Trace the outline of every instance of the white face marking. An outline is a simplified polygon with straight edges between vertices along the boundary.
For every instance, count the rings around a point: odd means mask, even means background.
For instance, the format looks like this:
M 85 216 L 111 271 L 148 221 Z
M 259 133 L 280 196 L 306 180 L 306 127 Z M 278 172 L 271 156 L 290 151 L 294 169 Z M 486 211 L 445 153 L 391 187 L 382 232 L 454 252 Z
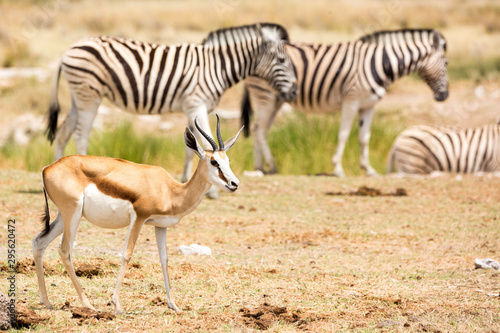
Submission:
M 232 171 L 229 165 L 229 159 L 224 152 L 216 151 L 218 152 L 214 152 L 212 158 L 207 158 L 206 162 L 208 165 L 208 180 L 210 183 L 227 192 L 234 192 L 238 187 L 239 181 Z M 216 165 L 213 165 L 212 159 L 216 161 Z M 222 173 L 223 178 L 220 177 Z
M 132 205 L 129 201 L 112 197 L 102 193 L 97 188 L 95 184 L 90 184 L 85 188 L 83 198 L 83 216 L 90 222 L 99 227 L 115 229 L 129 226 L 132 220 L 135 220 L 136 215 Z

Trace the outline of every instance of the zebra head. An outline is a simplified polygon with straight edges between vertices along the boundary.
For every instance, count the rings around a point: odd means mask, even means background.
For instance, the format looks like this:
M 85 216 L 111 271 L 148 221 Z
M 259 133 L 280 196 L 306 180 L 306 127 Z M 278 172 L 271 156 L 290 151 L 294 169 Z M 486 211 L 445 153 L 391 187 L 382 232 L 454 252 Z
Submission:
M 440 33 L 436 31 L 432 31 L 429 37 L 432 50 L 428 55 L 426 59 L 422 64 L 418 71 L 419 74 L 424 81 L 430 86 L 434 93 L 435 100 L 440 101 L 446 100 L 449 94 L 448 89 L 448 80 L 447 69 L 448 61 L 446 55 L 446 41 Z
M 275 90 L 279 92 L 282 98 L 287 102 L 293 102 L 298 96 L 297 80 L 294 67 L 284 45 L 288 40 L 288 35 L 285 29 L 279 25 L 271 24 L 262 24 L 257 26 L 260 41 L 262 41 L 255 68 L 254 75 L 266 80 Z

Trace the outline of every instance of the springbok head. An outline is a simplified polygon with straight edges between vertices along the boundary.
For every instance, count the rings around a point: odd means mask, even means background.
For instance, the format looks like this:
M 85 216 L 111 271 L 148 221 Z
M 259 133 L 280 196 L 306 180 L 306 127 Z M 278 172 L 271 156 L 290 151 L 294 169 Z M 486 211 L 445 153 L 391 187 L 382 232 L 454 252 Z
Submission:
M 204 150 L 197 141 L 194 135 L 188 127 L 185 129 L 184 138 L 186 145 L 196 153 L 203 163 L 204 161 L 207 165 L 208 171 L 208 182 L 227 192 L 233 192 L 237 190 L 239 185 L 239 181 L 232 171 L 229 164 L 230 161 L 226 153 L 235 143 L 243 128 L 240 129 L 236 135 L 224 142 L 221 136 L 219 118 L 217 114 L 217 137 L 219 145 L 217 145 L 214 139 L 200 128 L 196 118 L 194 122 L 197 129 L 210 144 L 214 150 Z
M 287 102 L 292 102 L 296 100 L 298 93 L 297 80 L 294 67 L 285 47 L 288 37 L 286 30 L 282 26 L 271 24 L 264 24 L 262 27 L 259 23 L 257 26 L 257 32 L 262 41 L 262 44 L 257 58 L 257 62 L 254 75 L 266 80 L 281 96 Z
M 430 87 L 434 93 L 434 97 L 436 101 L 442 101 L 446 100 L 449 94 L 448 87 L 449 83 L 448 82 L 447 68 L 448 62 L 446 55 L 446 40 L 438 31 L 432 31 L 430 38 L 432 51 L 431 51 L 423 65 L 418 72 L 421 77 Z

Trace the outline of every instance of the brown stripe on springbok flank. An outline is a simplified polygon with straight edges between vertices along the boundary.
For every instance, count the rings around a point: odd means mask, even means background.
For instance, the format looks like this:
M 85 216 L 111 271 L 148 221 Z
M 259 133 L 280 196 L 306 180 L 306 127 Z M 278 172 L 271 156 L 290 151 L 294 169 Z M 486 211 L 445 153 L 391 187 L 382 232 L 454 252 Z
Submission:
M 115 198 L 126 200 L 132 203 L 138 200 L 139 196 L 136 192 L 118 183 L 108 179 L 104 179 L 100 177 L 97 177 L 93 179 L 88 179 L 95 184 L 99 191 L 105 194 Z

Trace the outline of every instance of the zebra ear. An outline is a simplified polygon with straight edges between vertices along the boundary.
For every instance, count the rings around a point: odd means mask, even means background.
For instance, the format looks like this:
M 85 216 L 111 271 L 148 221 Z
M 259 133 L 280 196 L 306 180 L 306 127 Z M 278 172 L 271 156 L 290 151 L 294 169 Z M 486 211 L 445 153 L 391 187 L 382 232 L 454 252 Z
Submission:
M 184 139 L 187 147 L 191 149 L 198 155 L 201 160 L 205 160 L 205 152 L 202 148 L 198 143 L 194 135 L 191 130 L 187 126 L 184 135 Z
M 238 132 L 238 133 L 231 138 L 225 141 L 224 144 L 224 151 L 226 151 L 230 149 L 234 144 L 239 136 L 244 127 L 243 125 L 242 127 Z
M 436 31 L 434 31 L 433 34 L 432 43 L 433 41 L 433 48 L 437 50 L 442 50 L 443 48 L 446 52 L 446 42 L 444 38 L 444 37 L 440 36 L 442 35 Z

